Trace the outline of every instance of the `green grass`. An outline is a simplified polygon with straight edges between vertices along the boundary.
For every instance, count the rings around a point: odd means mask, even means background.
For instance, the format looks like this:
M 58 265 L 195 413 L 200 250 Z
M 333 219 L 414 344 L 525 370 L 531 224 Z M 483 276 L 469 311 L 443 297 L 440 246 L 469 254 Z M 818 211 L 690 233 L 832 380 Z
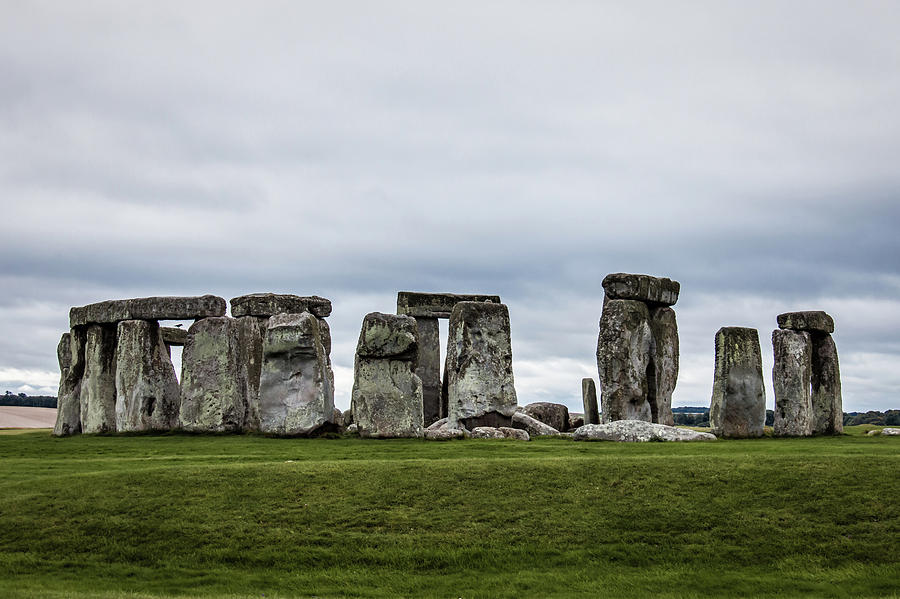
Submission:
M 677 444 L 578 443 L 566 440 L 452 442 L 272 439 L 255 436 L 148 436 L 51 438 L 46 431 L 0 435 L 0 597 L 340 597 L 527 597 L 603 596 L 618 597 L 818 596 L 823 597 L 900 596 L 900 438 L 864 437 L 862 426 L 839 438 L 773 439 Z

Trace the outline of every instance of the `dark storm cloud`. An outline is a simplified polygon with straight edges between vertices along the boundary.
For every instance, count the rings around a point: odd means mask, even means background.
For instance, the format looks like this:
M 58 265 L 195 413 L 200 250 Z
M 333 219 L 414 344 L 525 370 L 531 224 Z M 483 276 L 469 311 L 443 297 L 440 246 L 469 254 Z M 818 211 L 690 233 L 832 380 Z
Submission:
M 845 380 L 845 407 L 895 407 L 896 378 L 887 367 L 898 359 L 900 220 L 900 115 L 898 16 L 891 4 L 698 3 L 689 10 L 667 4 L 456 4 L 439 8 L 418 3 L 305 5 L 294 3 L 180 5 L 166 2 L 126 7 L 106 2 L 65 5 L 29 1 L 5 7 L 0 29 L 0 195 L 7 222 L 0 262 L 0 386 L 53 385 L 56 341 L 67 325 L 67 307 L 115 297 L 213 292 L 227 297 L 265 290 L 326 295 L 336 302 L 332 323 L 340 405 L 347 405 L 354 347 L 364 313 L 391 310 L 400 289 L 500 293 L 511 309 L 518 389 L 522 402 L 547 399 L 579 406 L 579 378 L 596 374 L 594 356 L 604 274 L 612 271 L 645 272 L 679 279 L 683 366 L 675 402 L 708 403 L 712 372 L 712 338 L 720 325 L 742 324 L 759 328 L 768 370 L 772 365 L 769 335 L 780 310 L 823 308 L 835 315 Z

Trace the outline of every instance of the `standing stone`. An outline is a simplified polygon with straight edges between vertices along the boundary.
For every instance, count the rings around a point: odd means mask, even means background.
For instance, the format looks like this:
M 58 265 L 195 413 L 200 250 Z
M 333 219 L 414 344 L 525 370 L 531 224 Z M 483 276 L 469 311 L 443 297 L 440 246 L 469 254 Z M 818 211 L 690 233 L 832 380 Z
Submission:
M 116 326 L 95 324 L 87 327 L 85 345 L 85 368 L 80 390 L 80 405 L 82 432 L 87 433 L 116 432 Z
M 58 395 L 58 402 L 57 419 L 53 434 L 57 436 L 65 436 L 81 433 L 80 391 L 82 378 L 85 366 L 85 331 L 81 328 L 77 328 L 63 334 L 57 349 L 58 358 L 61 374 Z
M 311 313 L 305 312 L 301 314 L 280 314 L 269 318 L 266 335 L 263 345 L 263 354 L 259 393 L 259 411 L 260 431 L 267 434 L 288 435 L 308 435 L 334 421 L 334 409 L 333 388 L 328 373 L 326 354 L 318 320 Z
M 715 371 L 710 411 L 710 425 L 714 435 L 738 438 L 760 437 L 764 434 L 765 414 L 765 398 L 759 337 L 757 329 L 738 327 L 722 327 L 717 333 L 715 339 Z
M 453 307 L 450 318 L 448 344 L 445 373 L 447 389 L 449 421 L 470 430 L 478 426 L 509 427 L 518 404 L 513 377 L 509 314 L 507 305 L 487 302 L 460 302 Z
M 811 361 L 812 373 L 811 382 L 812 434 L 829 435 L 843 433 L 843 418 L 840 373 L 836 347 L 831 335 L 823 333 L 811 333 L 812 351 Z
M 116 428 L 118 432 L 157 430 L 168 430 L 177 427 L 180 402 L 180 393 L 178 381 L 157 321 L 137 320 L 120 321 L 117 328 L 116 387 Z
M 812 346 L 810 332 L 776 329 L 772 335 L 774 359 L 773 376 L 773 383 L 775 395 L 774 432 L 775 436 L 809 436 L 813 431 L 811 392 L 810 384 L 812 369 Z
M 182 428 L 194 432 L 238 432 L 258 429 L 258 388 L 261 348 L 261 340 L 257 323 L 253 318 L 212 317 L 197 321 L 190 327 L 182 359 L 181 404 L 179 418 Z
M 605 305 L 601 316 L 597 352 L 598 368 L 601 388 L 602 422 L 606 423 L 621 420 L 634 420 L 651 421 L 652 414 L 648 398 L 647 371 L 650 359 L 651 330 L 649 324 L 649 313 L 646 305 L 642 301 L 611 299 Z
M 582 378 L 582 384 L 583 406 L 584 411 L 583 424 L 599 424 L 600 420 L 595 383 L 592 378 Z
M 651 332 L 651 360 L 648 366 L 648 401 L 650 405 L 652 422 L 671 426 L 675 425 L 671 406 L 679 369 L 679 341 L 677 324 L 674 310 L 668 307 L 658 307 L 649 310 L 649 321 Z
M 441 371 L 439 325 L 437 318 L 416 317 L 418 333 L 418 352 L 416 374 L 422 381 L 423 391 L 423 411 L 425 427 L 441 418 Z
M 422 382 L 415 372 L 416 366 L 418 326 L 415 319 L 407 316 L 376 313 L 369 313 L 364 319 L 355 357 L 354 380 L 351 397 L 352 417 L 361 437 L 423 437 L 423 395 Z

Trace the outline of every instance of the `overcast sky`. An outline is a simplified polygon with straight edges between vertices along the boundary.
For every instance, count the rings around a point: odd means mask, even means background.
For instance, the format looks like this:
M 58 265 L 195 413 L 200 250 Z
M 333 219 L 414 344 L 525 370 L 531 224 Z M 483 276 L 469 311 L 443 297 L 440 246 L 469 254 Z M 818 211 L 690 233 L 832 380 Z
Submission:
M 845 411 L 900 408 L 900 6 L 895 2 L 706 2 L 39 2 L 0 3 L 0 199 L 4 223 L 0 259 L 0 390 L 55 393 L 59 375 L 55 351 L 70 306 L 117 298 L 212 293 L 227 298 L 265 290 L 331 298 L 338 406 L 348 408 L 355 346 L 363 316 L 370 311 L 395 312 L 397 290 L 498 293 L 510 309 L 518 402 L 558 401 L 581 411 L 580 379 L 598 374 L 595 355 L 605 273 L 632 272 L 672 277 L 683 284 L 677 310 L 683 356 L 675 405 L 709 405 L 716 333 L 721 326 L 751 326 L 760 331 L 769 408 L 774 404 L 771 380 L 771 332 L 781 311 L 824 309 L 835 317 Z

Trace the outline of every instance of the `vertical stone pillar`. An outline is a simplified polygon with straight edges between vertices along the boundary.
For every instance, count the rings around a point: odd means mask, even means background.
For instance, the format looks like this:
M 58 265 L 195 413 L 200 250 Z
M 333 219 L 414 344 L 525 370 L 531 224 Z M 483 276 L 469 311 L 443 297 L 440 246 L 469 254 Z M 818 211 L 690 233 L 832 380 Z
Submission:
M 461 425 L 469 430 L 479 426 L 501 427 L 510 426 L 517 406 L 517 397 L 513 377 L 509 313 L 506 305 L 497 303 L 464 301 L 454 305 L 450 317 L 446 367 L 448 407 L 448 420 L 454 427 Z
M 676 386 L 679 367 L 679 339 L 675 311 L 669 307 L 658 307 L 649 309 L 649 321 L 651 333 L 651 363 L 648 367 L 648 401 L 650 405 L 652 422 L 671 426 L 675 425 L 672 410 L 672 396 Z
M 723 327 L 717 333 L 715 339 L 715 370 L 710 412 L 710 425 L 713 433 L 719 436 L 738 438 L 760 437 L 764 434 L 765 415 L 765 395 L 759 338 L 757 329 L 738 327 Z
M 203 432 L 239 432 L 258 429 L 258 387 L 261 347 L 258 323 L 251 316 L 234 319 L 227 317 L 214 317 L 198 320 L 190 327 L 182 359 L 181 401 L 179 419 L 181 427 L 188 431 Z
M 57 436 L 65 436 L 81 433 L 81 422 L 80 399 L 81 381 L 85 367 L 85 332 L 83 328 L 74 328 L 69 332 L 63 334 L 57 349 L 58 358 L 61 374 L 58 395 L 57 419 L 53 434 Z
M 116 432 L 115 406 L 116 400 L 115 374 L 116 370 L 116 325 L 96 324 L 87 327 L 85 346 L 85 369 L 81 387 L 80 404 L 82 432 L 87 433 Z
M 422 381 L 415 373 L 418 352 L 417 339 L 418 331 L 416 319 L 405 315 L 376 313 L 367 314 L 363 322 L 355 357 L 354 380 L 351 399 L 353 419 L 361 436 L 382 438 L 399 437 L 422 437 L 424 433 Z
M 310 435 L 334 420 L 333 388 L 329 373 L 319 321 L 310 312 L 300 314 L 278 314 L 269 319 L 266 336 L 263 345 L 263 357 L 259 390 L 259 419 L 261 432 L 280 435 Z
M 773 375 L 773 383 L 775 395 L 774 432 L 775 436 L 809 436 L 812 432 L 812 406 L 811 397 L 812 347 L 810 333 L 805 331 L 777 329 L 772 334 L 774 360 Z
M 168 430 L 177 427 L 180 402 L 180 392 L 174 369 L 157 322 L 144 320 L 127 320 L 119 323 L 117 328 L 116 413 L 116 427 L 119 432 L 158 430 Z
M 648 396 L 647 368 L 650 361 L 651 333 L 647 306 L 642 301 L 613 299 L 607 302 L 602 312 L 597 351 L 598 368 L 601 388 L 602 422 L 606 423 L 621 420 L 636 420 L 651 421 L 651 411 Z
M 595 382 L 592 378 L 582 378 L 582 385 L 583 406 L 584 414 L 584 424 L 600 424 L 600 419 Z
M 829 333 L 811 333 L 812 351 L 811 403 L 814 416 L 812 424 L 812 434 L 830 435 L 843 433 L 843 418 L 840 373 L 836 347 L 833 338 Z
M 441 413 L 441 370 L 439 324 L 437 318 L 416 317 L 418 336 L 418 354 L 416 374 L 422 381 L 423 393 L 423 411 L 424 423 L 426 427 L 443 417 Z

